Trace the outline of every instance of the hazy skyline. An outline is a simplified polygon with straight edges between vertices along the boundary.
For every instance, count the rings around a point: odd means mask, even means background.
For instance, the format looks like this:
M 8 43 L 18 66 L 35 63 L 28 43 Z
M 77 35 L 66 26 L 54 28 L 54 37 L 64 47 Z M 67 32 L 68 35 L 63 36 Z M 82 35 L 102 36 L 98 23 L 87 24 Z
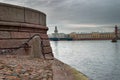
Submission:
M 119 4 L 120 6 L 120 0 L 23 0 L 0 0 L 0 2 L 23 6 L 31 8 L 42 11 L 42 12 L 46 13 L 47 17 L 47 25 L 49 28 L 49 29 L 48 33 L 52 33 L 54 31 L 54 27 L 57 26 L 58 26 L 59 31 L 62 32 L 66 33 L 73 32 L 83 32 L 100 31 L 113 31 L 114 24 L 115 25 L 120 25 L 120 9 Z

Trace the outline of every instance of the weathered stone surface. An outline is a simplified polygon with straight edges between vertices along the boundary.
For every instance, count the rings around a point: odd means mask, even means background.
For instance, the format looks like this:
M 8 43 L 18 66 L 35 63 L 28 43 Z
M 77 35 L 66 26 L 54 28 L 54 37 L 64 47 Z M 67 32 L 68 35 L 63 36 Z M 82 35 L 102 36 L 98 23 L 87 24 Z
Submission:
M 48 39 L 48 35 L 46 34 L 40 34 L 41 38 L 44 39 Z
M 12 55 L 10 56 L 12 57 L 0 56 L 0 66 L 4 66 L 3 69 L 0 70 L 0 80 L 44 80 L 42 79 L 46 80 L 50 80 L 47 78 L 51 78 L 53 77 L 52 73 L 53 75 L 52 69 L 52 65 L 51 61 L 46 60 L 37 58 L 30 58 L 27 56 L 19 56 L 15 55 L 17 57 L 13 58 L 14 55 Z
M 46 19 L 46 15 L 44 14 L 40 14 L 40 23 L 44 25 L 45 27 L 46 25 L 46 21 L 45 23 Z
M 43 51 L 44 49 L 44 53 L 51 53 L 52 52 L 52 48 L 50 46 L 48 47 L 44 47 Z
M 19 80 L 21 79 L 15 76 L 8 76 L 7 75 L 6 80 Z
M 25 39 L 7 39 L 3 40 L 0 40 L 0 48 L 7 48 L 18 47 L 27 40 Z
M 32 39 L 31 44 L 31 57 L 38 58 L 42 58 L 43 56 L 41 42 L 41 40 L 39 36 L 36 36 Z
M 1 4 L 0 2 L 0 20 L 7 21 L 16 21 L 23 22 L 24 20 L 24 8 L 20 7 L 10 6 L 11 5 Z
M 43 44 L 42 42 L 43 46 L 50 46 L 50 44 L 49 40 L 43 40 Z
M 55 59 L 53 57 L 55 56 L 51 55 L 54 53 L 48 53 L 50 54 L 45 54 L 45 58 L 50 60 Z
M 30 38 L 30 33 L 26 32 L 11 32 L 11 37 L 14 38 Z
M 7 52 L 8 53 L 13 53 L 22 55 L 25 54 L 29 54 L 34 57 L 42 58 L 45 52 L 46 53 L 52 52 L 49 41 L 48 42 L 48 37 L 47 33 L 48 27 L 46 27 L 46 14 L 43 13 L 39 11 L 28 8 L 18 6 L 7 4 L 0 3 L 0 44 L 1 42 L 0 47 L 1 49 L 0 53 L 2 54 Z M 29 40 L 30 38 L 32 41 L 25 43 L 29 45 L 29 48 L 24 48 L 22 44 Z M 36 34 L 39 34 L 39 39 L 37 38 L 31 39 L 31 37 Z M 6 49 L 2 50 L 4 48 L 15 48 L 13 49 Z M 17 69 L 17 72 L 19 72 L 19 69 Z M 26 38 L 28 39 L 25 39 Z M 16 48 L 18 49 L 15 49 Z
M 55 59 L 53 63 L 53 67 L 52 65 L 53 69 L 53 80 L 90 80 L 87 76 L 80 72 L 76 70 L 68 65 L 63 63 L 63 62 L 60 61 Z
M 0 58 L 0 66 L 4 66 L 3 69 L 0 70 L 0 80 L 91 80 L 89 79 L 83 74 L 79 72 L 67 65 L 56 59 L 52 60 L 46 60 L 38 58 L 31 58 L 28 56 L 24 56 L 12 55 L 8 55 L 11 57 L 6 57 L 6 55 L 1 55 Z M 17 56 L 14 58 L 12 57 Z M 21 72 L 22 71 L 24 72 Z
M 48 80 L 53 80 L 53 78 L 49 77 Z
M 27 8 L 13 5 L 6 4 L 0 3 L 0 20 L 5 21 L 9 21 L 20 22 L 24 22 L 36 24 L 40 24 L 46 26 L 46 15 L 43 13 L 39 11 Z
M 37 11 L 33 11 L 29 9 L 25 9 L 25 22 L 29 23 L 40 24 L 40 21 L 39 18 L 40 20 L 39 16 L 39 12 Z
M 6 31 L 0 31 L 0 38 L 11 38 L 10 32 Z
M 48 40 L 48 35 L 47 34 L 39 33 L 30 33 L 31 37 L 32 36 L 36 34 L 40 35 L 40 38 L 43 40 Z

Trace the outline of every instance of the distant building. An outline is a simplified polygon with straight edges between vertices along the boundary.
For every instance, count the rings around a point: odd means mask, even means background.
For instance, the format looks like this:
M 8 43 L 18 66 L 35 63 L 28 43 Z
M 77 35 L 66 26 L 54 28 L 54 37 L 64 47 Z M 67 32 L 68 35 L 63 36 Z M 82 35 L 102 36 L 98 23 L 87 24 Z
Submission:
M 84 33 L 79 33 L 73 32 L 69 34 L 59 33 L 56 25 L 55 27 L 54 34 L 53 32 L 50 36 L 49 34 L 49 38 L 53 38 L 52 39 L 56 38 L 60 40 L 60 39 L 63 40 L 67 39 L 78 40 L 110 40 L 116 37 L 116 34 L 120 40 L 120 29 L 116 28 L 118 27 L 116 25 L 115 28 L 114 32 L 98 32 Z
M 67 34 L 62 33 L 58 33 L 58 30 L 56 25 L 55 27 L 54 34 L 53 32 L 50 36 L 50 38 L 66 38 L 67 36 Z
M 74 33 L 70 33 L 69 36 L 75 40 L 99 40 L 104 39 L 102 40 L 107 39 L 113 39 L 115 37 L 115 33 L 113 32 L 107 32 L 101 33 L 97 32 L 87 33 L 78 33 L 72 32 Z
M 55 28 L 54 33 L 58 33 L 57 26 L 55 26 Z

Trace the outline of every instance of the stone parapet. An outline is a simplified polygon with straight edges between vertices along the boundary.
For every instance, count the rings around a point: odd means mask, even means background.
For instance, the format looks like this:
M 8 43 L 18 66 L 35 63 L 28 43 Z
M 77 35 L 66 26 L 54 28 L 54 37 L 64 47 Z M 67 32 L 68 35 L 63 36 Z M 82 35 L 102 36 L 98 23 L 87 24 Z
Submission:
M 46 14 L 45 14 L 42 12 L 28 8 L 24 7 L 17 6 L 13 5 L 0 3 L 0 21 L 4 21 L 17 22 L 27 23 L 38 24 L 46 26 Z
M 0 48 L 6 48 L 17 47 L 21 45 L 31 38 L 33 36 L 37 34 L 40 38 L 40 42 L 38 44 L 40 45 L 41 49 L 41 51 L 43 55 L 47 53 L 48 55 L 48 51 L 53 57 L 52 52 L 52 50 L 50 45 L 47 33 L 48 27 L 46 25 L 46 14 L 45 14 L 42 12 L 35 10 L 29 8 L 23 7 L 7 4 L 0 3 Z M 26 51 L 24 50 L 27 50 L 23 48 L 19 51 L 18 49 L 17 52 L 18 53 L 25 53 Z M 33 46 L 34 44 L 31 45 L 29 42 L 28 45 Z M 32 46 L 31 50 L 33 48 Z M 42 44 L 39 44 L 40 43 Z

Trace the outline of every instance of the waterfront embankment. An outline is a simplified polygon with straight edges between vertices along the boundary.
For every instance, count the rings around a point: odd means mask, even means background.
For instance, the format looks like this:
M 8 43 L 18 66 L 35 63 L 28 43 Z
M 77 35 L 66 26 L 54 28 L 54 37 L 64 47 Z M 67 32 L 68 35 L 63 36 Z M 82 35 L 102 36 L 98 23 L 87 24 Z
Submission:
M 74 68 L 73 68 L 70 66 L 60 61 L 61 60 L 54 59 L 53 66 L 53 71 L 54 75 L 53 80 L 89 80 L 89 78 L 85 75 L 82 73 L 78 71 Z
M 62 62 L 56 59 L 52 60 L 48 60 L 35 58 L 30 58 L 29 56 L 25 56 L 9 55 L 0 55 L 0 80 L 88 80 L 88 78 L 83 74 L 79 72 L 73 68 L 72 68 L 66 64 L 65 64 Z

